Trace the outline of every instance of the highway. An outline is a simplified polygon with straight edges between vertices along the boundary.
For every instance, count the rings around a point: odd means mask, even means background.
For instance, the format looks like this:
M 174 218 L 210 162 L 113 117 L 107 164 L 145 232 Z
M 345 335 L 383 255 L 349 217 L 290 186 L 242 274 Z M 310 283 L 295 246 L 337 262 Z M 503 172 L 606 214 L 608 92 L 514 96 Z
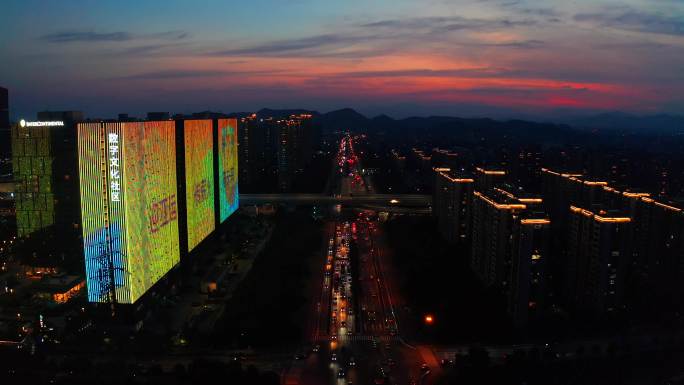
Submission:
M 325 202 L 345 206 L 342 217 L 327 223 L 325 243 L 315 278 L 320 282 L 310 295 L 316 297 L 316 305 L 311 309 L 309 327 L 310 340 L 283 373 L 283 384 L 430 384 L 439 370 L 436 358 L 429 348 L 411 346 L 401 336 L 401 327 L 397 316 L 399 312 L 397 304 L 402 302 L 394 280 L 388 274 L 387 249 L 385 245 L 376 210 L 362 207 L 407 204 L 415 206 L 406 210 L 420 210 L 430 203 L 430 196 L 396 196 L 373 194 L 374 188 L 360 175 L 361 163 L 353 148 L 353 137 L 345 136 L 341 142 L 333 177 L 339 179 L 332 184 L 337 187 L 336 195 L 328 197 L 312 194 L 294 194 L 287 197 L 274 193 L 273 198 L 281 198 L 280 202 Z M 252 197 L 254 201 L 267 202 L 268 196 Z M 399 203 L 389 203 L 396 198 Z

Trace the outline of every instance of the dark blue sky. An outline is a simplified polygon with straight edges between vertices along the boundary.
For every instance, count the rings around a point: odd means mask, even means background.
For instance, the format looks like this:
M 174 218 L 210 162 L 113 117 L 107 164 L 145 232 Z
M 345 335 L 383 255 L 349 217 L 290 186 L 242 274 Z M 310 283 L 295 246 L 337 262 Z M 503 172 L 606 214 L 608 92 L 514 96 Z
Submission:
M 198 110 L 249 111 L 266 106 L 276 108 L 300 107 L 325 111 L 348 106 L 370 115 L 386 113 L 394 116 L 444 114 L 471 116 L 542 116 L 615 110 L 638 113 L 684 112 L 684 0 L 575 1 L 477 0 L 371 0 L 324 1 L 294 0 L 210 1 L 138 1 L 10 0 L 4 3 L 0 24 L 0 84 L 10 90 L 11 114 L 15 119 L 45 109 L 82 109 L 89 117 L 110 117 L 121 111 L 139 115 L 147 111 L 189 112 Z

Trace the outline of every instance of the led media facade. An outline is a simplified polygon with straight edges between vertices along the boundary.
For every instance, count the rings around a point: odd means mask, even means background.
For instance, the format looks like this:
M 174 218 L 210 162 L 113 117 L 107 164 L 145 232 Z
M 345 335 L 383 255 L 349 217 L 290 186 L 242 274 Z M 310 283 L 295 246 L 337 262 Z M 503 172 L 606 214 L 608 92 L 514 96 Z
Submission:
M 171 121 L 155 122 L 85 123 L 78 124 L 78 142 L 81 208 L 86 272 L 89 302 L 108 302 L 113 294 L 117 303 L 133 303 L 180 261 L 178 220 L 176 168 L 175 123 Z
M 218 119 L 218 156 L 219 196 L 220 222 L 224 221 L 233 213 L 237 210 L 239 204 L 238 185 L 238 166 L 237 143 L 237 119 Z
M 185 166 L 188 245 L 188 251 L 190 251 L 215 230 L 214 182 L 213 161 L 213 133 L 211 120 L 187 120 L 183 122 L 184 130 Z

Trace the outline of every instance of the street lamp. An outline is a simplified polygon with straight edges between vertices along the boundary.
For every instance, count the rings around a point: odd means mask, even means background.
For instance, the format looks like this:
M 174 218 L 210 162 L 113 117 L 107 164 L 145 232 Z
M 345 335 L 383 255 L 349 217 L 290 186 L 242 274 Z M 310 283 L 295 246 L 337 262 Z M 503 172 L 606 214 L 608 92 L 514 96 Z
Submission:
M 430 325 L 432 325 L 434 322 L 434 318 L 431 314 L 427 314 L 426 316 L 425 314 L 424 320 L 425 324 Z

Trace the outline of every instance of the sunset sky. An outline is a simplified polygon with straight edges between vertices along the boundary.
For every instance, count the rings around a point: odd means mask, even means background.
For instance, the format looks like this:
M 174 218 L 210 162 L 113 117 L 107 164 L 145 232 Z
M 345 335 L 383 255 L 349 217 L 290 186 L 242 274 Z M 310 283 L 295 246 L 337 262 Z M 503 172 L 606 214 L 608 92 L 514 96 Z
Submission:
M 3 2 L 0 23 L 0 85 L 9 89 L 11 116 L 16 119 L 46 109 L 81 109 L 90 117 L 114 117 L 119 111 L 141 116 L 146 111 L 190 112 L 209 109 L 223 112 L 256 110 L 262 107 L 315 109 L 323 112 L 349 106 L 371 116 L 384 113 L 394 117 L 437 114 L 505 117 L 528 116 L 556 116 L 618 110 L 637 114 L 684 113 L 684 0 L 569 1 L 481 0 L 355 0 L 147 1 L 10 0 Z

